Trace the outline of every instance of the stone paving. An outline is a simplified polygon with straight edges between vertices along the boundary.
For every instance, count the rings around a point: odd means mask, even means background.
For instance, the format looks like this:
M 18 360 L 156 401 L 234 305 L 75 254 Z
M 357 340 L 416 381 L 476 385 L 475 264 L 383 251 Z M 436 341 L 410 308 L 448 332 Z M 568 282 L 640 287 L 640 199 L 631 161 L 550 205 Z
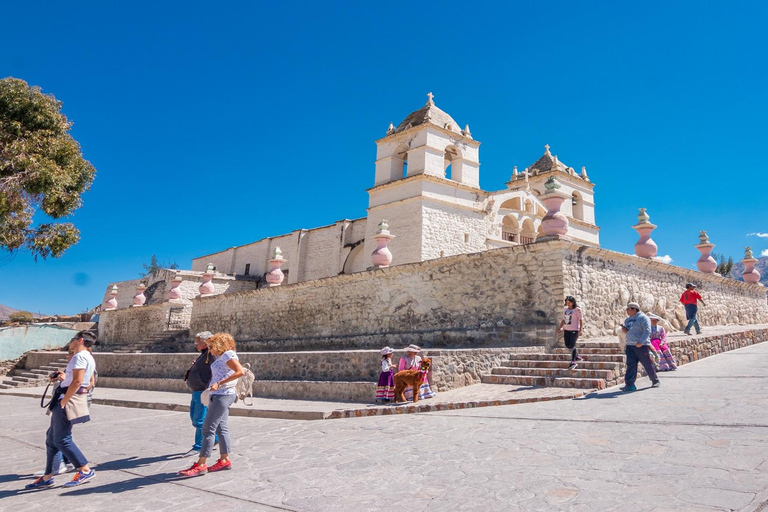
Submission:
M 639 380 L 641 391 L 624 395 L 614 387 L 576 399 L 419 414 L 379 416 L 331 421 L 309 421 L 232 417 L 234 470 L 187 480 L 179 480 L 174 473 L 191 462 L 180 455 L 190 447 L 192 433 L 186 413 L 93 405 L 93 422 L 75 427 L 75 438 L 96 468 L 97 479 L 79 488 L 58 488 L 32 492 L 22 490 L 33 472 L 41 469 L 47 418 L 30 398 L 0 395 L 4 413 L 0 434 L 6 447 L 0 481 L 0 509 L 32 511 L 75 506 L 78 511 L 277 510 L 313 511 L 444 510 L 520 511 L 543 510 L 674 510 L 697 511 L 725 510 L 768 511 L 768 344 L 759 344 L 702 360 L 661 376 L 662 388 L 650 390 L 647 378 Z

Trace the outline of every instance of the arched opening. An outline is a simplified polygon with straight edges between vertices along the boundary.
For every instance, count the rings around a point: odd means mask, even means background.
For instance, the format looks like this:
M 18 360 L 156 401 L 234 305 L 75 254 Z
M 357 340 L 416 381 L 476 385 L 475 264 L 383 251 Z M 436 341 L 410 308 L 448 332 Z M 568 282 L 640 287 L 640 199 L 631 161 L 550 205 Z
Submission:
M 533 214 L 534 212 L 534 206 L 533 202 L 529 199 L 526 199 L 524 205 L 525 212 Z
M 408 147 L 404 145 L 399 145 L 394 153 L 394 158 L 395 158 L 402 162 L 402 176 L 403 178 L 407 177 L 407 167 L 408 151 Z
M 444 176 L 448 179 L 452 179 L 452 163 L 460 158 L 460 152 L 458 148 L 454 146 L 449 146 L 445 148 L 444 159 Z
M 579 192 L 574 192 L 572 196 L 572 218 L 579 220 L 584 220 L 584 211 L 583 198 Z
M 359 272 L 366 269 L 367 261 L 365 257 L 364 246 L 361 239 L 352 249 L 348 255 L 344 264 L 342 272 L 344 274 L 350 274 L 355 272 Z
M 522 230 L 520 234 L 520 244 L 528 244 L 534 242 L 537 236 L 537 232 L 531 219 L 527 218 L 523 221 Z
M 522 211 L 521 205 L 522 201 L 520 197 L 514 197 L 504 202 L 500 205 L 500 209 L 509 209 L 513 210 Z
M 503 218 L 502 223 L 502 239 L 509 242 L 520 243 L 520 234 L 519 221 L 514 215 L 508 215 Z

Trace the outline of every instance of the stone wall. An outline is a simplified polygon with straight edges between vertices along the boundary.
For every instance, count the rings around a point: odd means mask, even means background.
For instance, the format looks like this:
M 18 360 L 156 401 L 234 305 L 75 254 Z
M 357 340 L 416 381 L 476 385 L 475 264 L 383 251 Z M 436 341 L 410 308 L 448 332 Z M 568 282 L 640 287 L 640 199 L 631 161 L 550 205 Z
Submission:
M 133 344 L 148 340 L 161 338 L 163 334 L 186 329 L 189 327 L 192 309 L 190 304 L 174 304 L 166 302 L 134 308 L 120 309 L 113 311 L 102 311 L 100 318 L 98 332 L 98 338 L 101 345 L 99 350 L 109 350 L 120 345 Z
M 565 295 L 574 295 L 585 313 L 585 336 L 590 337 L 613 334 L 626 316 L 624 309 L 628 301 L 637 301 L 644 312 L 652 312 L 663 318 L 676 330 L 685 327 L 685 311 L 679 300 L 687 282 L 695 282 L 707 306 L 700 306 L 698 318 L 703 325 L 723 325 L 768 323 L 768 310 L 765 299 L 765 288 L 713 274 L 708 274 L 655 261 L 597 248 L 593 248 L 557 240 L 552 247 L 559 247 L 563 255 Z
M 249 292 L 194 299 L 190 329 L 195 332 L 204 330 L 229 332 L 240 342 L 250 342 L 248 350 L 265 350 L 367 348 L 379 348 L 384 345 L 400 346 L 415 343 L 430 347 L 461 347 L 486 345 L 491 334 L 493 343 L 512 345 L 537 344 L 538 326 L 552 328 L 558 320 L 563 292 L 561 255 L 545 244 L 531 245 L 451 257 Z

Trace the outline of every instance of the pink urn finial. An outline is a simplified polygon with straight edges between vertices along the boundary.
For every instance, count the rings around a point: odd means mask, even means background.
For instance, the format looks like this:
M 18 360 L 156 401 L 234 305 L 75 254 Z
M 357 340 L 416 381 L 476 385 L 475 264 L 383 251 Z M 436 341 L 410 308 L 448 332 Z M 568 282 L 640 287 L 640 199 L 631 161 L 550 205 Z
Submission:
M 701 252 L 701 256 L 697 262 L 698 270 L 705 273 L 715 273 L 717 266 L 716 260 L 711 256 L 711 252 L 715 245 L 709 242 L 709 238 L 706 231 L 700 231 L 699 240 L 700 238 L 700 243 L 694 246 Z
M 144 294 L 144 292 L 147 288 L 144 283 L 139 283 L 136 288 L 136 294 L 133 298 L 133 302 L 132 307 L 140 307 L 146 304 L 146 297 Z
M 182 277 L 177 274 L 173 279 L 171 283 L 171 287 L 168 291 L 166 295 L 168 300 L 178 300 L 182 298 L 182 292 L 180 286 L 183 280 Z
M 646 208 L 639 208 L 638 221 L 636 225 L 632 226 L 637 232 L 640 237 L 634 248 L 636 256 L 648 259 L 655 257 L 658 251 L 657 245 L 650 237 L 651 233 L 657 226 L 649 222 L 649 216 L 646 211 Z
M 105 310 L 107 311 L 116 310 L 118 306 L 117 298 L 118 292 L 118 285 L 113 285 L 108 292 L 109 299 L 105 303 Z
M 570 196 L 559 191 L 561 185 L 552 175 L 544 184 L 546 192 L 539 197 L 546 207 L 547 211 L 541 222 L 541 231 L 544 236 L 549 236 L 558 235 L 562 236 L 567 234 L 569 225 L 568 218 L 560 210 L 563 202 Z
M 754 268 L 757 261 L 758 261 L 753 255 L 751 247 L 745 247 L 745 257 L 740 261 L 745 265 L 745 269 L 742 275 L 744 282 L 752 284 L 758 284 L 763 286 L 760 282 L 761 274 Z
M 280 267 L 287 262 L 283 257 L 279 246 L 276 246 L 273 252 L 272 258 L 268 260 L 270 268 L 266 275 L 266 280 L 270 288 L 271 287 L 280 286 L 284 279 L 284 274 Z
M 212 280 L 215 274 L 213 263 L 209 263 L 206 268 L 206 270 L 202 277 L 203 281 L 199 287 L 200 297 L 206 297 L 211 296 L 215 294 L 215 289 Z
M 388 267 L 392 261 L 392 254 L 386 245 L 396 236 L 390 234 L 388 222 L 383 218 L 378 225 L 377 230 L 373 237 L 377 245 L 376 249 L 372 252 L 371 257 L 374 268 L 381 268 Z

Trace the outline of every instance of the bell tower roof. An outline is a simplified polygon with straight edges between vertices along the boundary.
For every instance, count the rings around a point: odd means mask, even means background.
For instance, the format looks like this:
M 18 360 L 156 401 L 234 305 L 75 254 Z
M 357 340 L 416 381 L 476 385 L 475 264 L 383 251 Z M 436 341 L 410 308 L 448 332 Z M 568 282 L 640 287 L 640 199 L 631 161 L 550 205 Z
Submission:
M 460 135 L 465 135 L 461 129 L 459 124 L 448 114 L 436 106 L 433 100 L 434 95 L 430 92 L 428 95 L 428 100 L 424 107 L 411 113 L 395 128 L 387 133 L 390 135 L 398 133 L 423 124 L 431 124 L 450 131 Z

